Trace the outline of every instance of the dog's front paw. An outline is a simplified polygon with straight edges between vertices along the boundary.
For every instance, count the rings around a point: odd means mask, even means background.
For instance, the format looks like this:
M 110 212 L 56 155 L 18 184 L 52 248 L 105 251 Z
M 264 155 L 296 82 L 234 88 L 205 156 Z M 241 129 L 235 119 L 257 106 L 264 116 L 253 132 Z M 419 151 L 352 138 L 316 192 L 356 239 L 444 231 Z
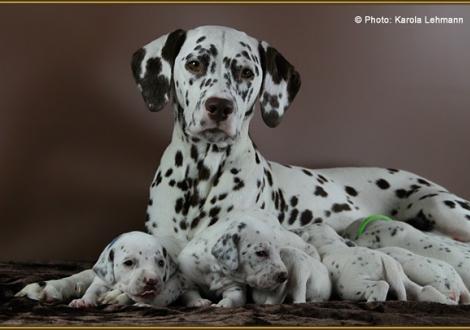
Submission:
M 49 303 L 59 302 L 64 300 L 61 291 L 57 288 L 50 282 L 35 282 L 37 283 L 32 283 L 25 286 L 22 290 L 15 294 L 16 297 L 26 297 L 33 300 L 41 301 Z
M 99 303 L 107 305 L 127 305 L 133 302 L 127 295 L 120 290 L 119 289 L 115 289 L 105 293 L 98 299 Z
M 132 306 L 143 308 L 149 308 L 153 307 L 152 305 L 144 303 L 136 303 Z
M 221 307 L 228 308 L 233 307 L 233 302 L 232 300 L 228 298 L 225 298 L 221 300 L 216 304 L 212 304 L 213 307 Z
M 192 301 L 187 304 L 187 307 L 204 307 L 212 305 L 212 301 L 203 298 L 199 298 Z
M 78 309 L 85 308 L 96 307 L 96 303 L 80 298 L 81 299 L 76 299 L 72 300 L 69 304 L 69 307 L 76 308 L 80 308 Z

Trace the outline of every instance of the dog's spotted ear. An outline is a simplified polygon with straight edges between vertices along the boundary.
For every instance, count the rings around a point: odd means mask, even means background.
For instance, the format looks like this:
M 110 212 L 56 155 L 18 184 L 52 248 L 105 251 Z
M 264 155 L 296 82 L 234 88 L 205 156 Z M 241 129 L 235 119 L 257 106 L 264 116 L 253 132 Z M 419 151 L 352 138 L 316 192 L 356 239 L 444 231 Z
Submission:
M 116 239 L 109 244 L 107 246 L 103 251 L 95 264 L 92 269 L 101 280 L 110 285 L 115 284 L 114 267 L 114 253 L 113 244 Z
M 235 271 L 239 268 L 238 247 L 238 243 L 240 239 L 239 234 L 226 233 L 221 236 L 213 247 L 211 251 L 212 254 L 223 268 L 229 271 Z
M 295 69 L 277 50 L 265 42 L 261 41 L 258 48 L 261 61 L 261 65 L 263 70 L 263 84 L 260 93 L 260 104 L 263 121 L 270 127 L 276 127 L 280 122 L 287 109 L 294 99 L 300 88 L 301 82 L 299 73 Z
M 174 62 L 186 38 L 186 32 L 180 29 L 165 35 L 151 42 L 135 52 L 133 55 L 131 65 L 134 78 L 143 97 L 146 104 L 151 111 L 160 111 L 169 101 L 172 88 L 172 75 Z
M 178 269 L 178 267 L 174 260 L 173 259 L 169 254 L 167 257 L 167 261 L 169 276 L 170 277 L 174 275 Z

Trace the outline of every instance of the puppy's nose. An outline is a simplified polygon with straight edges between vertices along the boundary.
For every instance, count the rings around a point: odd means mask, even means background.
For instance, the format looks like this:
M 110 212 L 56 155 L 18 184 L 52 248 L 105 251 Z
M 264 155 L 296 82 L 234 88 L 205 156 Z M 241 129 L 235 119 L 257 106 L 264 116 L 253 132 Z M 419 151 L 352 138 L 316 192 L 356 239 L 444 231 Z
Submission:
M 150 278 L 144 277 L 143 282 L 144 280 L 145 285 L 151 287 L 149 286 L 154 286 L 158 284 L 158 279 L 154 278 Z
M 287 272 L 282 272 L 278 273 L 277 277 L 277 281 L 280 283 L 281 283 L 285 282 L 288 278 L 288 276 Z
M 206 111 L 208 112 L 209 118 L 217 122 L 223 121 L 227 119 L 229 115 L 233 112 L 233 102 L 227 99 L 220 98 L 216 97 L 212 97 L 207 99 L 205 103 Z

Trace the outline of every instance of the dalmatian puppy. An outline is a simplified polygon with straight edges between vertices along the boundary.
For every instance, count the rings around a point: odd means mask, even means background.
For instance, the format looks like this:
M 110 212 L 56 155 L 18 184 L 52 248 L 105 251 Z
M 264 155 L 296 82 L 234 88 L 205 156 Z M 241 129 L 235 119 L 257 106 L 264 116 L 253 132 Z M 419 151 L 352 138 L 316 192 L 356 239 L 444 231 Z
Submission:
M 90 269 L 58 280 L 51 280 L 28 284 L 14 296 L 19 297 L 26 297 L 33 300 L 43 301 L 49 303 L 54 303 L 66 301 L 70 301 L 72 299 L 81 297 L 87 289 L 95 277 L 94 271 Z
M 151 235 L 141 232 L 135 231 L 120 235 L 109 244 L 103 251 L 93 269 L 96 275 L 91 285 L 81 298 L 73 300 L 69 305 L 78 308 L 84 308 L 96 306 L 105 293 L 115 290 L 121 295 L 118 300 L 122 304 L 128 304 L 136 302 L 140 305 L 144 305 L 161 307 L 169 305 L 183 293 L 185 283 L 184 278 L 178 273 L 176 264 L 173 260 L 177 257 L 175 253 L 178 249 L 172 239 L 158 239 Z
M 439 236 L 426 234 L 420 231 L 408 224 L 398 221 L 377 221 L 371 222 L 365 227 L 365 231 L 359 237 L 357 236 L 358 230 L 363 220 L 359 219 L 353 223 L 341 233 L 345 237 L 351 239 L 360 246 L 367 247 L 375 249 L 394 246 L 403 248 L 421 256 L 438 259 L 446 262 L 452 266 L 460 276 L 468 289 L 470 286 L 470 252 L 459 243 L 457 242 L 451 244 L 445 239 L 440 239 Z
M 462 279 L 452 266 L 441 260 L 421 256 L 399 247 L 385 247 L 376 250 L 382 252 L 392 257 L 401 264 L 406 275 L 414 282 L 422 286 L 431 285 L 449 299 L 449 302 L 466 304 L 470 303 L 470 294 Z
M 296 231 L 304 240 L 317 248 L 323 263 L 329 271 L 334 287 L 340 298 L 350 300 L 382 301 L 386 300 L 389 289 L 393 291 L 399 300 L 405 301 L 409 298 L 421 301 L 430 301 L 444 303 L 449 303 L 448 299 L 441 293 L 431 286 L 422 287 L 410 280 L 404 272 L 399 262 L 382 252 L 362 247 L 349 247 L 343 238 L 336 233 L 331 227 L 325 224 L 314 224 Z
M 401 170 L 376 168 L 340 168 L 312 170 L 297 166 L 283 165 L 265 159 L 249 136 L 249 128 L 258 100 L 262 118 L 270 128 L 280 124 L 299 91 L 301 83 L 300 76 L 294 66 L 274 46 L 231 28 L 219 26 L 202 26 L 189 30 L 177 30 L 160 37 L 136 51 L 132 58 L 132 73 L 148 109 L 155 112 L 160 111 L 171 102 L 175 119 L 171 142 L 161 157 L 160 164 L 151 183 L 147 215 L 146 228 L 150 234 L 172 235 L 185 244 L 235 210 L 246 209 L 260 209 L 275 213 L 277 220 L 287 229 L 297 229 L 313 223 L 326 222 L 336 230 L 342 230 L 355 220 L 373 213 L 387 214 L 423 230 L 437 230 L 459 241 L 470 241 L 470 203 L 436 184 L 415 174 Z
M 246 301 L 246 286 L 262 290 L 274 290 L 288 280 L 288 271 L 281 258 L 281 247 L 295 248 L 305 252 L 310 256 L 318 259 L 318 255 L 315 249 L 271 219 L 272 215 L 264 212 L 256 211 L 236 211 L 226 218 L 222 218 L 217 224 L 202 232 L 187 244 L 178 257 L 178 263 L 182 273 L 204 293 L 213 295 L 215 299 L 220 299 L 215 306 L 222 307 L 234 307 L 243 306 Z M 189 301 L 190 306 L 195 303 Z
M 287 269 L 288 277 L 287 281 L 281 284 L 277 289 L 273 290 L 254 289 L 252 292 L 253 299 L 256 304 L 282 304 L 286 298 L 291 298 L 293 303 L 320 302 L 328 300 L 331 294 L 331 282 L 327 268 L 317 259 L 313 258 L 297 248 L 285 247 L 280 250 L 281 259 Z

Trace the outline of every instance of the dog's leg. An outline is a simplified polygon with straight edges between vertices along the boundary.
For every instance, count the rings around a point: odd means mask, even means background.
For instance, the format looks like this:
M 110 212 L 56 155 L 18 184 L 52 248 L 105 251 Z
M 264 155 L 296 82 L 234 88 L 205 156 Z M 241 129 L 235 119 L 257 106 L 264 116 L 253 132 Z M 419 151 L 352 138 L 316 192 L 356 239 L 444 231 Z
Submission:
M 108 305 L 129 305 L 133 303 L 133 300 L 125 293 L 118 289 L 114 289 L 109 291 L 105 292 L 98 298 L 98 302 L 101 304 Z
M 216 304 L 213 304 L 213 306 L 218 307 L 240 307 L 245 305 L 246 301 L 246 291 L 244 287 L 241 287 L 237 285 L 225 290 L 222 295 L 223 298 Z
M 423 231 L 430 231 L 434 229 L 451 237 L 456 240 L 466 242 L 470 242 L 470 203 L 467 201 L 451 193 L 440 190 L 437 188 L 429 187 L 414 194 L 403 203 L 396 217 L 406 222 Z
M 266 299 L 265 304 L 282 304 L 284 301 L 286 297 L 287 293 L 287 284 L 288 283 L 284 282 L 275 290 L 269 294 L 268 294 Z
M 202 298 L 200 294 L 197 289 L 188 289 L 187 291 L 182 294 L 182 300 L 185 306 L 190 307 L 198 307 L 209 306 L 213 303 L 210 300 Z
M 96 306 L 98 302 L 98 298 L 105 292 L 109 291 L 109 289 L 103 281 L 98 277 L 96 275 L 92 283 L 86 291 L 83 297 L 76 299 L 72 300 L 69 304 L 70 307 L 79 308 L 87 308 Z
M 367 302 L 381 301 L 385 301 L 389 290 L 390 286 L 387 282 L 384 281 L 364 281 L 364 283 L 368 282 L 369 286 L 370 285 L 369 289 L 366 289 L 365 292 L 364 296 Z
M 24 296 L 34 300 L 44 301 L 49 303 L 58 302 L 64 302 L 72 299 L 81 297 L 91 284 L 95 276 L 93 270 L 89 269 L 62 279 L 33 283 L 27 285 L 14 296 L 20 297 Z

